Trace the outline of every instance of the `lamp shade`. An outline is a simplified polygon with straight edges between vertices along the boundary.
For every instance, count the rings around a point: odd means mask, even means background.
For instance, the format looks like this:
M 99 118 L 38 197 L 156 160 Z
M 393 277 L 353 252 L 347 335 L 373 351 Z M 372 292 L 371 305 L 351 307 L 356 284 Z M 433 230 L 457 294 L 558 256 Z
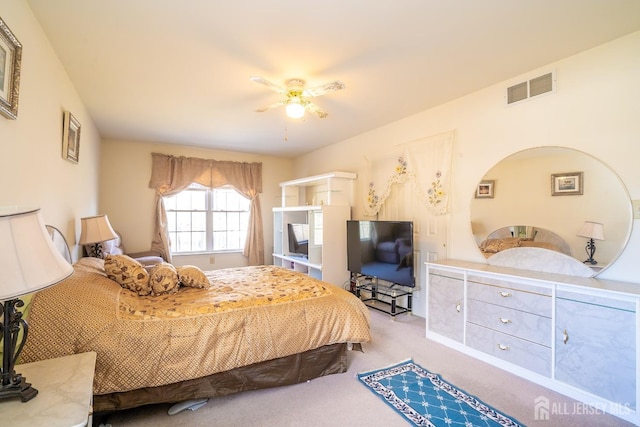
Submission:
M 605 240 L 603 230 L 603 224 L 595 222 L 589 221 L 585 221 L 580 231 L 577 235 L 579 236 L 596 240 Z
M 66 278 L 73 272 L 73 268 L 56 249 L 47 231 L 40 215 L 40 209 L 23 209 L 15 208 L 0 208 L 0 301 L 8 300 L 46 288 L 55 284 Z
M 106 241 L 114 239 L 118 237 L 109 222 L 107 215 L 99 215 L 96 216 L 81 218 L 81 235 L 79 243 L 81 245 L 87 245 Z

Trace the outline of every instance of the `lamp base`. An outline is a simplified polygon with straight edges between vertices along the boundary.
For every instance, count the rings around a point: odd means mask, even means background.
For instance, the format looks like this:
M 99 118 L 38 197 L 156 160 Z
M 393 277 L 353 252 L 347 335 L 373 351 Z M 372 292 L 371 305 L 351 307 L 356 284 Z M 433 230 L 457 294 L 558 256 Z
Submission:
M 6 300 L 1 304 L 3 309 L 3 321 L 0 325 L 0 329 L 2 332 L 2 342 L 3 346 L 1 378 L 0 387 L 0 399 L 20 397 L 21 401 L 25 402 L 31 399 L 37 395 L 38 391 L 30 386 L 32 385 L 26 382 L 24 377 L 14 371 L 15 362 L 19 357 L 28 334 L 28 326 L 26 321 L 22 317 L 22 313 L 15 308 L 22 307 L 25 303 L 19 299 Z M 18 343 L 18 334 L 21 328 L 23 332 L 22 340 Z
M 38 394 L 38 390 L 32 387 L 30 383 L 27 383 L 24 377 L 16 375 L 15 381 L 17 382 L 3 386 L 0 386 L 0 400 L 10 398 L 20 397 L 21 402 L 26 402 L 30 400 Z
M 102 242 L 97 242 L 99 243 L 95 243 L 84 246 L 88 257 L 92 257 L 104 259 L 104 255 Z
M 597 262 L 594 258 L 594 256 L 596 249 L 595 245 L 594 240 L 592 237 L 588 242 L 585 248 L 585 250 L 588 256 L 588 259 L 583 262 L 586 263 L 593 265 L 597 264 Z

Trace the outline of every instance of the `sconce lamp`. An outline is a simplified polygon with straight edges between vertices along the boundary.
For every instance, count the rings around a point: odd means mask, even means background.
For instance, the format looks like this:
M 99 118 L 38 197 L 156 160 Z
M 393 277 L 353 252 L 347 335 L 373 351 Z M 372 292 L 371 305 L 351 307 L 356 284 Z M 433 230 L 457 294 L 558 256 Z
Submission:
M 603 224 L 595 222 L 589 221 L 585 221 L 580 231 L 577 235 L 581 237 L 584 237 L 589 239 L 587 244 L 585 250 L 589 258 L 583 262 L 585 263 L 589 263 L 593 265 L 597 264 L 597 262 L 593 257 L 595 253 L 596 249 L 595 245 L 594 240 L 605 240 L 603 230 Z
M 91 257 L 103 258 L 102 242 L 114 239 L 118 237 L 109 222 L 107 215 L 105 214 L 96 216 L 81 218 L 81 235 L 79 244 L 89 246 L 87 255 Z
M 28 325 L 17 308 L 24 306 L 24 302 L 18 298 L 54 285 L 72 274 L 73 268 L 56 249 L 41 218 L 39 209 L 0 208 L 0 300 L 3 311 L 3 322 L 1 326 L 3 344 L 2 371 L 2 382 L 0 388 L 0 399 L 19 397 L 23 403 L 36 396 L 38 392 L 21 374 L 15 372 L 15 364 L 27 339 Z M 21 341 L 18 333 L 22 330 Z

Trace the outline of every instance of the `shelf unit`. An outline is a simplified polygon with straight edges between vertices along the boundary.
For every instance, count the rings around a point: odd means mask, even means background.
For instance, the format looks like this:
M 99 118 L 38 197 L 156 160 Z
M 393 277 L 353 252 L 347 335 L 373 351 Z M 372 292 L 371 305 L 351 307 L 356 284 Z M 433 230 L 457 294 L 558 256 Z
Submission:
M 357 174 L 345 172 L 333 172 L 325 174 L 280 183 L 282 194 L 282 206 L 273 208 L 274 228 L 273 264 L 305 273 L 311 276 L 342 287 L 348 280 L 346 245 L 346 221 L 351 218 L 351 203 L 353 195 L 353 184 Z M 288 245 L 289 240 L 287 223 L 300 224 L 309 224 L 308 257 L 291 254 Z
M 287 207 L 310 206 L 325 205 L 342 205 L 351 206 L 353 195 L 353 183 L 357 177 L 357 174 L 348 172 L 331 172 L 325 174 L 307 177 L 280 183 L 282 195 L 281 207 Z

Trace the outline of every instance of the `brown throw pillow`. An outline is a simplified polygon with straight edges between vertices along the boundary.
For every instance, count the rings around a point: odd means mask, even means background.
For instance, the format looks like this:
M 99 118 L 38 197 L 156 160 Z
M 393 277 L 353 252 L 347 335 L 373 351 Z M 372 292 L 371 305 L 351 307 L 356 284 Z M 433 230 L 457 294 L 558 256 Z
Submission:
M 203 288 L 205 289 L 210 287 L 210 281 L 201 269 L 196 266 L 190 265 L 186 265 L 184 266 L 176 267 L 180 283 L 184 286 L 188 287 Z
M 141 264 L 132 258 L 126 255 L 107 255 L 104 262 L 104 266 L 105 272 L 110 279 L 115 281 L 123 287 L 137 293 L 139 296 L 148 295 L 151 291 L 149 284 L 149 274 Z
M 177 292 L 179 288 L 179 284 L 178 275 L 175 267 L 171 263 L 163 262 L 152 267 L 150 271 L 149 285 L 151 289 L 151 295 L 171 294 Z

